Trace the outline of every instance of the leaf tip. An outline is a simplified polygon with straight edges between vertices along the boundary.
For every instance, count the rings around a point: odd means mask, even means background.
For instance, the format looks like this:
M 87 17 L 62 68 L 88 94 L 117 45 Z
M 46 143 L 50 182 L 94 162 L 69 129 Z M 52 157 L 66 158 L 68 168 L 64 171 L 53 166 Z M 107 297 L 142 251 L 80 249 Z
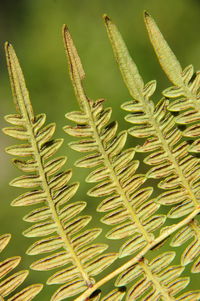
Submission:
M 72 39 L 68 26 L 65 24 L 63 24 L 62 29 L 63 37 L 66 43 L 69 39 Z
M 11 234 L 9 233 L 7 233 L 0 236 L 0 253 L 3 251 L 10 241 L 11 239 Z
M 149 11 L 144 10 L 144 14 L 143 12 L 144 16 L 144 18 L 147 19 L 151 17 L 151 15 L 147 12 Z
M 111 22 L 111 20 L 107 14 L 103 14 L 103 18 L 105 22 L 106 23 Z
M 84 72 L 82 64 L 76 48 L 73 40 L 68 28 L 66 24 L 64 24 L 62 29 L 63 35 L 64 44 L 68 60 L 71 76 L 75 86 L 77 86 L 79 85 L 78 82 L 83 80 L 85 77 L 85 72 Z M 76 88 L 77 91 L 77 87 Z
M 15 52 L 15 51 L 11 43 L 7 41 L 6 41 L 4 45 L 6 56 L 8 61 L 9 60 L 10 60 L 14 53 L 15 56 L 16 55 Z
M 7 52 L 9 51 L 9 50 L 13 48 L 11 44 L 10 44 L 7 40 L 4 45 L 6 53 Z
M 68 30 L 68 26 L 65 24 L 63 24 L 62 29 L 63 32 L 67 32 Z
M 70 34 L 68 26 L 65 24 L 63 24 L 62 30 L 64 41 L 66 44 L 65 46 L 67 46 L 70 42 L 72 39 L 71 34 Z
M 9 42 L 7 40 L 4 44 L 5 49 L 6 51 L 9 47 Z

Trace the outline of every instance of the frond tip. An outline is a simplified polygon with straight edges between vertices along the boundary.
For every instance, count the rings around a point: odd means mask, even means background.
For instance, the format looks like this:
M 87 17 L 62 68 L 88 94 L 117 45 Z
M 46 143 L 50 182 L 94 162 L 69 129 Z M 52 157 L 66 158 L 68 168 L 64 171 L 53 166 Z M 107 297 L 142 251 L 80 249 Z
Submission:
M 122 72 L 123 79 L 125 83 L 131 87 L 132 87 L 132 94 L 135 99 L 140 99 L 142 95 L 142 92 L 144 87 L 144 83 L 139 73 L 136 65 L 132 59 L 124 42 L 123 41 L 122 37 L 116 26 L 107 15 L 103 16 L 105 22 L 106 28 L 109 38 L 110 38 L 114 53 L 116 61 L 120 62 L 119 66 L 121 71 L 126 70 L 129 72 Z
M 153 18 L 148 15 L 145 16 L 145 21 L 149 36 L 159 61 L 165 72 L 167 76 L 173 84 L 173 86 L 168 88 L 163 91 L 163 95 L 173 101 L 168 105 L 168 109 L 173 112 L 177 112 L 178 114 L 175 119 L 176 123 L 183 125 L 187 128 L 182 132 L 182 136 L 192 138 L 193 142 L 189 150 L 193 153 L 199 154 L 200 150 L 200 105 L 199 101 L 200 79 L 200 71 L 195 72 L 192 65 L 187 66 L 185 69 L 182 69 L 176 57 L 166 42 Z
M 9 298 L 5 300 L 12 301 L 30 301 L 42 290 L 43 286 L 42 284 L 34 284 L 27 287 L 22 290 L 11 297 L 9 297 L 24 281 L 28 275 L 29 272 L 26 270 L 20 271 L 13 274 L 7 277 L 6 276 L 16 268 L 21 260 L 21 257 L 17 256 L 14 257 L 8 258 L 1 262 L 0 263 L 0 300 L 4 300 L 5 296 L 7 298 Z M 11 237 L 11 235 L 9 234 L 5 234 L 0 236 L 0 252 L 2 252 L 9 242 Z
M 63 31 L 62 29 L 65 48 L 68 57 L 69 63 L 69 73 L 71 77 L 72 82 L 74 83 L 73 85 L 77 98 L 80 102 L 80 105 L 82 105 L 83 92 L 81 83 L 85 76 L 85 73 L 79 56 L 75 47 L 68 28 L 66 25 L 63 25 Z
M 168 45 L 159 29 L 158 28 L 154 20 L 146 10 L 144 13 L 144 19 L 149 35 L 152 44 L 154 48 L 159 61 L 163 69 L 167 74 L 169 78 L 174 84 L 179 85 L 182 83 L 182 76 L 181 78 L 182 69 L 180 64 L 176 57 Z

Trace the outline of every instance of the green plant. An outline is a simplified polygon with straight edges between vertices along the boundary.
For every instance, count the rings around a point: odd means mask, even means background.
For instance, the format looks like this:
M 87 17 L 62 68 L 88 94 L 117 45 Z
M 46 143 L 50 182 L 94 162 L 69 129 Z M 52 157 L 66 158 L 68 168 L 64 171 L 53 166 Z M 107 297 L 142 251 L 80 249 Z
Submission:
M 88 300 L 121 300 L 126 296 L 127 300 L 181 300 L 194 301 L 200 299 L 200 291 L 183 291 L 190 281 L 190 277 L 178 277 L 183 273 L 185 266 L 192 262 L 191 273 L 199 273 L 200 234 L 197 216 L 200 211 L 199 197 L 200 193 L 199 177 L 200 173 L 198 156 L 200 129 L 198 123 L 200 119 L 199 102 L 199 73 L 194 73 L 192 66 L 182 69 L 179 63 L 164 39 L 152 18 L 145 11 L 145 22 L 153 45 L 161 65 L 174 86 L 164 90 L 162 99 L 155 105 L 151 98 L 156 88 L 156 81 L 151 81 L 145 84 L 128 52 L 123 40 L 118 30 L 108 17 L 104 16 L 107 31 L 123 78 L 133 100 L 123 104 L 122 108 L 130 113 L 126 116 L 126 120 L 134 125 L 126 131 L 118 132 L 118 122 L 110 122 L 112 110 L 104 107 L 104 99 L 93 101 L 87 97 L 82 84 L 85 74 L 78 54 L 68 29 L 64 25 L 63 32 L 64 42 L 69 65 L 70 75 L 80 109 L 66 114 L 67 119 L 74 124 L 65 126 L 64 130 L 67 134 L 79 139 L 69 143 L 70 147 L 79 152 L 88 153 L 75 162 L 76 167 L 93 168 L 86 178 L 87 183 L 98 183 L 87 192 L 90 197 L 103 198 L 96 209 L 104 214 L 102 222 L 112 227 L 106 234 L 107 244 L 93 242 L 102 230 L 98 228 L 87 229 L 87 225 L 91 218 L 88 214 L 79 216 L 86 206 L 86 202 L 73 200 L 79 184 L 69 182 L 72 175 L 71 170 L 61 171 L 66 161 L 66 157 L 53 157 L 64 140 L 52 138 L 55 130 L 55 124 L 45 125 L 45 114 L 34 115 L 33 110 L 20 66 L 14 50 L 10 44 L 6 43 L 7 62 L 17 114 L 7 115 L 6 120 L 14 126 L 3 129 L 6 134 L 26 142 L 6 148 L 9 154 L 21 157 L 13 160 L 14 164 L 26 174 L 13 180 L 10 185 L 30 189 L 12 202 L 12 206 L 22 206 L 37 205 L 37 207 L 25 216 L 24 220 L 35 224 L 24 231 L 24 236 L 40 238 L 26 250 L 29 255 L 47 255 L 32 263 L 31 269 L 44 271 L 57 269 L 55 273 L 47 280 L 47 284 L 60 284 L 51 300 L 62 300 L 72 296 L 75 301 Z M 169 235 L 171 247 L 178 247 L 187 242 L 187 246 L 180 258 L 175 250 L 163 251 L 162 246 L 166 245 Z M 141 173 L 139 161 L 134 159 L 135 152 L 144 154 L 144 163 L 148 166 L 145 173 Z M 117 253 L 105 252 L 112 239 L 121 241 Z M 127 133 L 142 140 L 126 150 Z M 116 276 L 115 286 L 105 295 L 101 288 L 106 283 L 110 281 Z M 101 277 L 97 276 L 115 261 L 119 262 L 119 267 Z M 180 261 L 179 265 L 170 265 L 175 256 Z M 160 249 L 158 254 L 154 259 L 152 255 L 155 249 Z M 163 206 L 170 206 L 169 212 L 162 210 Z M 152 259 L 147 259 L 150 252 Z

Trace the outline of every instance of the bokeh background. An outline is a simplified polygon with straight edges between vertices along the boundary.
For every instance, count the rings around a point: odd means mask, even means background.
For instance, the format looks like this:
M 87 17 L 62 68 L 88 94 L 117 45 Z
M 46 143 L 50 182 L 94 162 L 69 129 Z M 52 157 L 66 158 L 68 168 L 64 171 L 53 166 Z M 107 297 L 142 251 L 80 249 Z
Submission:
M 105 97 L 107 106 L 113 106 L 113 119 L 119 120 L 120 130 L 128 127 L 124 120 L 125 113 L 120 108 L 121 102 L 131 99 L 123 83 L 115 62 L 101 17 L 103 13 L 107 13 L 117 24 L 137 64 L 145 82 L 155 78 L 158 82 L 158 86 L 155 96 L 155 101 L 160 98 L 162 89 L 168 87 L 169 83 L 159 66 L 149 42 L 143 21 L 143 9 L 148 10 L 155 18 L 163 33 L 178 57 L 182 65 L 194 64 L 197 70 L 200 66 L 200 41 L 199 36 L 200 14 L 200 0 L 194 0 L 80 0 L 29 0 L 7 1 L 1 0 L 0 19 L 0 97 L 1 127 L 7 126 L 2 116 L 14 112 L 14 108 L 6 68 L 3 44 L 7 40 L 13 44 L 22 65 L 31 97 L 35 113 L 46 112 L 49 123 L 55 121 L 57 125 L 56 137 L 65 137 L 65 142 L 60 152 L 68 156 L 67 168 L 71 167 L 79 155 L 68 148 L 67 143 L 72 140 L 63 132 L 62 128 L 67 122 L 63 114 L 69 111 L 78 109 L 67 71 L 66 59 L 63 48 L 61 29 L 63 22 L 68 25 L 76 43 L 86 72 L 85 87 L 89 97 L 96 98 Z M 34 259 L 25 255 L 25 251 L 32 242 L 20 234 L 28 226 L 21 219 L 28 210 L 23 208 L 14 208 L 10 206 L 11 200 L 18 196 L 21 190 L 9 186 L 8 183 L 16 176 L 20 174 L 10 162 L 10 158 L 4 151 L 5 147 L 16 142 L 1 133 L 0 160 L 0 191 L 1 195 L 0 214 L 0 233 L 10 232 L 13 236 L 12 241 L 3 256 L 22 255 L 23 259 L 20 268 L 27 268 Z M 94 212 L 99 200 L 89 198 L 86 193 L 90 185 L 85 183 L 84 179 L 88 171 L 73 167 L 74 175 L 72 180 L 82 182 L 76 199 L 88 200 L 88 206 L 86 211 L 94 216 L 90 226 L 102 226 L 97 220 L 103 215 Z M 41 282 L 45 283 L 48 273 L 36 272 L 31 272 L 26 284 Z M 46 288 L 35 300 L 42 301 L 49 300 L 56 286 Z M 194 274 L 190 288 L 198 288 L 199 284 L 198 279 Z M 117 251 L 119 243 L 112 243 L 110 250 Z M 129 138 L 128 145 L 135 145 L 135 141 Z M 105 242 L 103 235 L 98 239 Z M 140 173 L 145 168 L 141 164 Z M 187 266 L 185 276 L 189 270 Z M 109 227 L 103 226 L 107 231 Z M 155 251 L 154 256 L 159 251 Z M 107 286 L 106 289 L 112 288 Z

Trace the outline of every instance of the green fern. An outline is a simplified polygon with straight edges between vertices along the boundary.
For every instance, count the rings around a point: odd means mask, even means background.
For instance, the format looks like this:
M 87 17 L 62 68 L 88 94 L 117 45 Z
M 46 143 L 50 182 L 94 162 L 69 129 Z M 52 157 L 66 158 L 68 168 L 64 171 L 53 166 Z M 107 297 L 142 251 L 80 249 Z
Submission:
M 85 207 L 86 203 L 81 201 L 67 204 L 74 195 L 78 188 L 78 183 L 68 184 L 72 174 L 71 169 L 61 173 L 60 170 L 66 161 L 66 157 L 51 158 L 62 144 L 63 139 L 51 140 L 55 130 L 55 124 L 51 124 L 43 127 L 46 118 L 44 114 L 35 116 L 31 105 L 21 69 L 18 62 L 15 52 L 10 44 L 6 44 L 6 52 L 9 71 L 16 107 L 18 114 L 14 114 L 6 116 L 6 120 L 16 126 L 3 129 L 5 133 L 15 138 L 26 141 L 26 144 L 15 145 L 7 148 L 6 151 L 11 155 L 29 158 L 26 160 L 13 159 L 16 166 L 24 172 L 28 172 L 28 175 L 21 176 L 13 180 L 10 184 L 14 186 L 26 188 L 38 188 L 21 195 L 11 203 L 14 206 L 29 206 L 37 203 L 39 206 L 24 217 L 24 220 L 35 224 L 24 231 L 24 235 L 28 237 L 44 237 L 44 238 L 32 244 L 27 251 L 27 254 L 32 255 L 43 254 L 59 250 L 59 251 L 32 263 L 31 268 L 35 270 L 45 271 L 59 268 L 67 265 L 68 267 L 57 272 L 50 277 L 47 282 L 49 284 L 63 284 L 53 295 L 52 300 L 61 300 L 81 292 L 87 288 L 92 286 L 94 281 L 92 276 L 98 274 L 113 262 L 116 258 L 116 254 L 112 253 L 100 255 L 107 247 L 107 245 L 99 244 L 90 244 L 100 233 L 102 229 L 96 228 L 81 232 L 91 219 L 89 215 L 77 216 Z
M 99 205 L 98 210 L 103 212 L 108 211 L 113 211 L 101 220 L 108 224 L 120 224 L 107 234 L 108 238 L 120 239 L 131 235 L 131 239 L 120 247 L 119 257 L 126 256 L 137 252 L 146 245 L 143 242 L 145 238 L 148 246 L 154 239 L 152 235 L 151 240 L 142 232 L 140 224 L 140 213 L 147 225 L 150 224 L 155 230 L 163 224 L 165 220 L 165 216 L 158 216 L 147 219 L 151 214 L 151 204 L 153 213 L 159 208 L 158 203 L 153 200 L 148 202 L 148 198 L 153 191 L 148 186 L 148 190 L 137 190 L 140 186 L 146 179 L 138 181 L 139 176 L 134 174 L 138 164 L 131 161 L 133 156 L 127 155 L 127 151 L 121 151 L 125 143 L 126 133 L 123 140 L 120 134 L 116 137 L 116 124 L 109 124 L 111 110 L 103 110 L 101 100 L 97 110 L 95 105 L 99 101 L 94 102 L 87 98 L 81 83 L 84 78 L 84 72 L 76 50 L 68 30 L 64 30 L 64 37 L 69 63 L 72 82 L 82 111 L 69 113 L 65 116 L 69 119 L 77 123 L 76 127 L 68 126 L 64 128 L 65 132 L 76 137 L 84 137 L 84 140 L 70 143 L 70 147 L 81 152 L 96 152 L 77 161 L 75 166 L 84 167 L 93 167 L 100 165 L 101 167 L 90 173 L 85 181 L 102 183 L 89 190 L 88 195 L 97 197 L 110 195 Z M 151 82 L 145 87 L 135 65 L 131 63 L 131 60 L 115 26 L 105 17 L 114 50 L 126 82 L 130 80 L 130 86 L 134 85 L 133 95 L 136 99 L 140 99 L 141 95 L 145 100 L 149 98 L 155 87 L 155 82 Z M 154 279 L 156 289 L 155 294 L 151 292 L 152 298 L 161 297 L 169 298 L 173 292 L 167 292 L 167 287 L 162 289 L 163 284 L 160 284 L 155 275 L 151 272 L 151 280 Z M 177 286 L 174 287 L 174 295 L 186 286 L 188 279 L 177 280 Z M 143 290 L 149 288 L 150 279 L 147 279 L 139 294 L 129 293 L 131 298 L 136 299 L 141 296 Z M 130 204 L 132 214 L 126 214 L 130 212 L 126 206 L 126 199 Z M 148 274 L 148 269 L 146 261 L 144 261 L 144 273 Z M 185 214 L 187 214 L 200 208 L 197 206 Z M 135 123 L 142 123 L 139 115 Z M 169 277 L 167 285 L 174 279 Z M 143 104 L 144 109 L 148 106 L 147 102 Z M 180 173 L 180 167 L 176 163 L 178 172 Z M 199 162 L 198 159 L 195 159 L 196 166 Z M 128 278 L 135 273 L 131 271 Z M 141 241 L 141 234 L 143 234 L 143 241 Z M 80 123 L 78 115 L 82 118 Z M 172 276 L 178 278 L 179 274 Z M 141 106 L 137 111 L 141 112 Z M 131 191 L 130 187 L 136 190 Z M 162 112 L 158 112 L 159 117 Z M 153 119 L 153 115 L 148 119 Z M 173 139 L 175 145 L 177 141 Z M 134 222 L 133 226 L 130 221 Z M 126 285 L 127 281 L 122 284 Z M 141 122 L 137 122 L 139 118 Z M 176 202 L 180 202 L 179 198 Z M 179 287 L 178 291 L 175 290 Z
M 158 179 L 166 177 L 163 181 L 159 182 L 158 187 L 169 191 L 160 194 L 155 200 L 164 205 L 174 205 L 167 216 L 171 218 L 179 218 L 184 216 L 195 210 L 199 210 L 199 195 L 200 189 L 199 182 L 200 172 L 199 159 L 189 155 L 188 151 L 190 146 L 186 141 L 182 141 L 182 132 L 176 126 L 174 117 L 167 110 L 170 101 L 163 99 L 155 106 L 149 99 L 155 90 L 155 81 L 149 83 L 145 86 L 137 70 L 137 68 L 129 56 L 129 66 L 126 66 L 126 59 L 128 52 L 114 24 L 106 17 L 106 23 L 109 35 L 112 42 L 115 55 L 120 67 L 123 77 L 127 78 L 126 83 L 131 94 L 135 99 L 122 105 L 122 108 L 132 113 L 126 117 L 126 121 L 137 125 L 129 129 L 129 133 L 133 136 L 139 138 L 148 138 L 142 146 L 136 146 L 135 150 L 139 152 L 154 152 L 147 156 L 144 161 L 146 164 L 155 166 L 148 171 L 147 176 L 151 178 Z M 194 229 L 195 241 L 193 248 L 187 256 L 185 260 L 186 252 L 182 259 L 182 263 L 188 263 L 194 259 L 200 252 L 200 240 Z M 169 68 L 178 70 L 172 55 L 160 51 L 160 56 L 162 59 L 162 64 L 168 64 Z M 134 94 L 133 86 L 131 81 L 135 79 L 138 89 L 138 95 Z M 126 57 L 120 55 L 126 50 Z M 156 34 L 156 43 L 158 44 L 159 40 Z M 199 260 L 194 264 L 198 266 Z M 192 268 L 193 272 L 198 270 Z M 151 20 L 149 15 L 145 14 Z M 132 76 L 129 81 L 130 74 Z M 163 46 L 166 52 L 166 47 Z
M 123 104 L 122 108 L 130 113 L 124 118 L 133 125 L 126 131 L 118 131 L 118 123 L 111 120 L 112 108 L 104 108 L 104 99 L 93 101 L 87 97 L 83 85 L 85 73 L 74 43 L 67 27 L 63 27 L 64 43 L 69 65 L 69 72 L 79 106 L 79 111 L 68 112 L 65 118 L 76 124 L 64 126 L 64 132 L 79 139 L 68 144 L 71 148 L 85 155 L 75 162 L 76 167 L 92 169 L 85 179 L 87 183 L 97 183 L 88 191 L 88 195 L 95 198 L 103 198 L 96 209 L 104 215 L 100 221 L 112 227 L 107 233 L 102 232 L 108 240 L 106 244 L 92 243 L 103 229 L 98 228 L 88 229 L 87 225 L 92 217 L 88 215 L 78 215 L 86 208 L 86 202 L 74 200 L 79 184 L 69 182 L 72 176 L 72 170 L 61 171 L 66 161 L 66 157 L 53 158 L 62 143 L 62 139 L 53 140 L 55 124 L 44 126 L 46 118 L 44 114 L 34 115 L 22 72 L 14 50 L 10 44 L 6 44 L 7 62 L 17 114 L 7 115 L 6 120 L 14 126 L 3 129 L 6 134 L 26 142 L 6 148 L 9 154 L 21 157 L 12 161 L 19 169 L 27 174 L 13 180 L 10 185 L 29 189 L 12 202 L 12 206 L 24 206 L 37 205 L 37 208 L 25 215 L 24 220 L 35 224 L 22 233 L 28 237 L 40 238 L 28 248 L 27 254 L 32 255 L 48 254 L 31 264 L 31 269 L 44 271 L 57 269 L 55 273 L 47 279 L 47 284 L 56 284 L 60 285 L 50 300 L 62 300 L 72 297 L 76 301 L 113 301 L 128 300 L 157 301 L 162 300 L 193 301 L 200 300 L 200 291 L 185 291 L 191 279 L 184 274 L 185 266 L 191 263 L 191 273 L 200 273 L 200 228 L 197 216 L 200 212 L 200 163 L 198 156 L 200 141 L 199 123 L 200 118 L 199 105 L 199 73 L 194 74 L 192 66 L 183 70 L 150 15 L 145 11 L 145 20 L 151 40 L 161 64 L 167 75 L 174 85 L 163 92 L 164 97 L 156 104 L 151 100 L 156 88 L 156 81 L 151 81 L 145 84 L 117 28 L 105 14 L 104 18 L 109 38 L 123 78 L 133 100 Z M 139 152 L 145 155 L 146 173 L 140 174 L 140 162 L 133 157 Z M 136 138 L 141 138 L 142 143 L 126 149 L 127 133 Z M 105 253 L 111 239 L 120 241 L 117 253 Z M 187 243 L 180 259 L 175 248 Z M 174 249 L 166 251 L 162 247 L 171 235 L 170 246 Z M 119 267 L 107 272 L 106 268 L 116 260 Z M 171 206 L 168 214 L 161 214 L 162 206 Z M 104 292 L 103 284 L 110 283 L 110 292 Z M 9 300 L 30 300 L 14 298 Z M 171 102 L 169 98 L 178 98 Z M 104 276 L 99 275 L 105 269 Z M 176 117 L 174 111 L 180 112 Z M 172 262 L 176 257 L 176 265 Z M 186 126 L 183 130 L 180 124 Z M 39 291 L 42 287 L 36 285 Z M 115 277 L 114 288 L 112 281 Z M 153 184 L 149 185 L 149 178 Z M 157 255 L 153 254 L 157 248 Z
M 135 64 L 130 57 L 122 39 L 114 24 L 105 16 L 108 33 L 112 43 L 114 52 L 124 79 L 130 93 L 134 100 L 123 104 L 122 108 L 132 113 L 124 118 L 132 124 L 137 125 L 129 129 L 129 133 L 134 137 L 141 138 L 147 138 L 142 146 L 136 146 L 135 149 L 137 152 L 152 153 L 145 158 L 144 162 L 153 167 L 148 171 L 147 176 L 154 179 L 166 178 L 158 183 L 158 187 L 167 191 L 160 195 L 156 200 L 163 205 L 175 205 L 167 215 L 172 218 L 179 218 L 191 212 L 199 207 L 199 180 L 200 174 L 199 163 L 199 159 L 188 154 L 189 143 L 181 141 L 182 136 L 181 131 L 176 127 L 174 117 L 169 113 L 167 109 L 169 102 L 167 99 L 163 99 L 155 106 L 150 99 L 156 88 L 156 81 L 151 81 L 145 85 L 139 73 Z M 127 56 L 129 57 L 127 64 Z M 168 57 L 166 54 L 166 61 Z
M 161 215 L 153 216 L 160 206 L 151 200 L 148 200 L 153 190 L 151 187 L 139 189 L 142 184 L 146 181 L 145 175 L 135 174 L 139 164 L 138 160 L 133 162 L 134 150 L 132 149 L 123 150 L 127 135 L 125 131 L 117 134 L 117 122 L 110 122 L 111 108 L 104 109 L 102 99 L 95 102 L 87 98 L 82 87 L 83 71 L 77 52 L 68 31 L 64 29 L 64 38 L 70 66 L 71 68 L 71 77 L 82 111 L 67 113 L 66 117 L 74 122 L 78 123 L 75 127 L 69 126 L 64 127 L 65 132 L 73 136 L 84 138 L 79 141 L 72 142 L 69 144 L 71 148 L 80 152 L 89 152 L 90 154 L 78 160 L 75 165 L 81 167 L 89 168 L 98 166 L 98 168 L 91 172 L 87 177 L 87 182 L 101 182 L 93 188 L 89 190 L 88 195 L 95 197 L 107 196 L 98 207 L 98 211 L 103 212 L 110 212 L 104 216 L 102 220 L 105 224 L 112 225 L 117 225 L 106 236 L 111 239 L 121 239 L 127 237 L 132 237 L 125 244 L 121 246 L 119 256 L 123 257 L 134 253 L 153 241 L 154 237 L 151 232 L 162 226 L 165 221 L 165 216 Z M 79 115 L 82 118 L 80 126 Z

